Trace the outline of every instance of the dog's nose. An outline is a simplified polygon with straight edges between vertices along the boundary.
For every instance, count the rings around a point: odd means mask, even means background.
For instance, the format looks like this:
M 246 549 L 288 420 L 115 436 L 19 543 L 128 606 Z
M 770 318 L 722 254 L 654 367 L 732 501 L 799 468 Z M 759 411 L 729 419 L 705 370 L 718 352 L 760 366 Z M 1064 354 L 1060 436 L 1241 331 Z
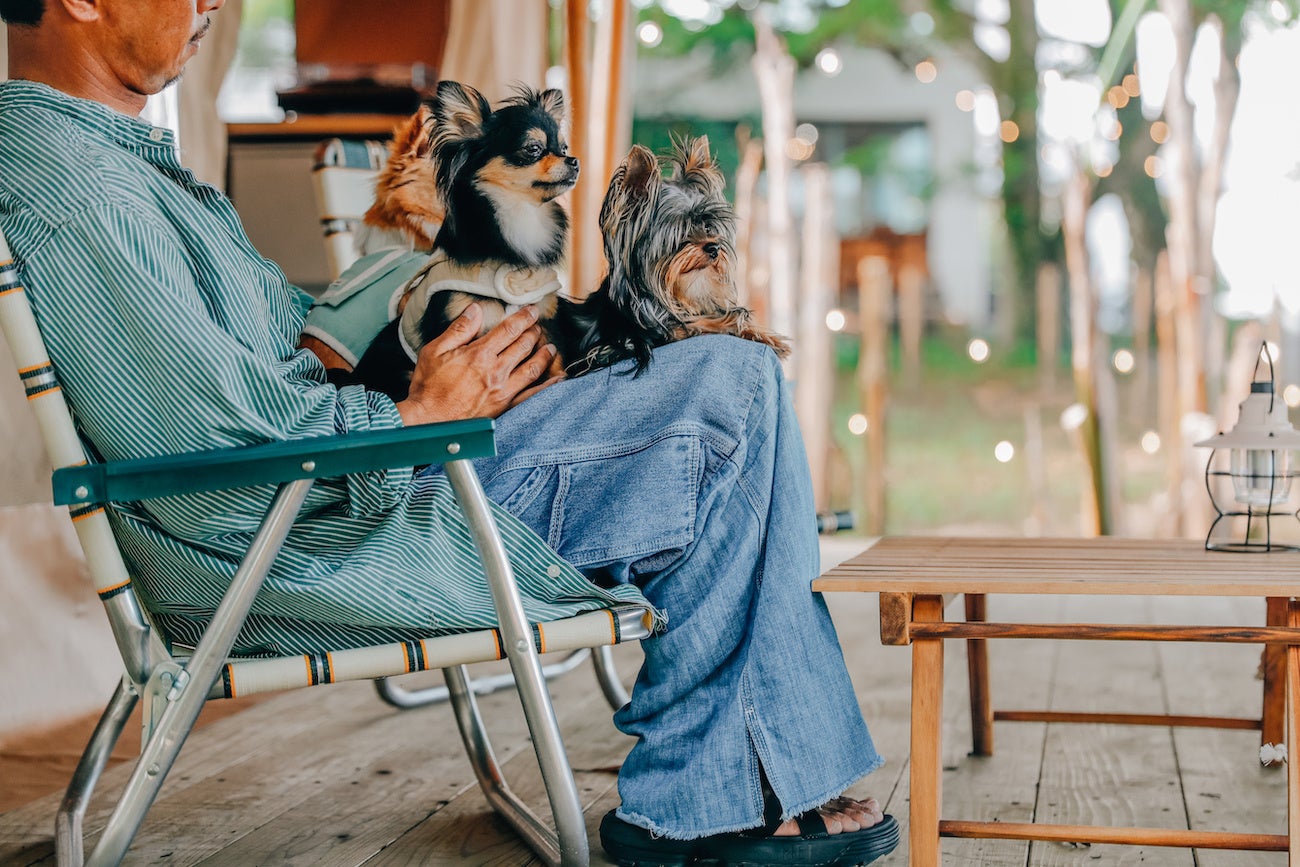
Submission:
M 575 170 L 579 168 L 579 162 L 578 158 L 571 156 L 566 156 L 565 159 L 566 165 Z
M 720 245 L 715 242 L 707 242 L 702 248 L 704 253 L 711 259 L 717 259 L 720 252 Z

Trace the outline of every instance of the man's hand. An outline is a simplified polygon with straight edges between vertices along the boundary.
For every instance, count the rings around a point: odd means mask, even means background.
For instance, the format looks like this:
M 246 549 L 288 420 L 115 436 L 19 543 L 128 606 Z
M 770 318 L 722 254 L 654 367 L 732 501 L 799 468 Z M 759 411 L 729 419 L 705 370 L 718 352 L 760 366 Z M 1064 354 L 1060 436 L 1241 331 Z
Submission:
M 407 399 L 396 404 L 405 426 L 478 417 L 496 417 L 510 407 L 557 381 L 560 377 L 540 381 L 556 353 L 554 346 L 543 343 L 535 307 L 525 307 L 506 318 L 481 337 L 477 337 L 483 315 L 478 304 L 472 304 L 443 333 L 426 344 L 419 353 Z

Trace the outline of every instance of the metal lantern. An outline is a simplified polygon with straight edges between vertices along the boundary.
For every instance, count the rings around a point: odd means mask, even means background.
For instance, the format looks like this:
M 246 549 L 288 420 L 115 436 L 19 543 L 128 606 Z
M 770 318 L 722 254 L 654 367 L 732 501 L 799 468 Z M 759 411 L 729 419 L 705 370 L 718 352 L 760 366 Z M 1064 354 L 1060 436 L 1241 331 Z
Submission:
M 1273 518 L 1300 516 L 1288 508 L 1292 480 L 1297 475 L 1291 453 L 1300 448 L 1300 433 L 1289 423 L 1286 404 L 1275 393 L 1272 359 L 1266 349 L 1260 356 L 1269 360 L 1267 381 L 1259 378 L 1260 365 L 1257 361 L 1249 395 L 1240 405 L 1238 422 L 1232 430 L 1220 433 L 1194 445 L 1213 449 L 1206 466 L 1206 486 L 1217 515 L 1206 537 L 1206 549 L 1243 552 L 1260 552 L 1297 549 L 1297 545 L 1280 543 L 1274 539 Z M 1241 538 L 1215 539 L 1216 528 L 1228 518 L 1228 527 L 1245 524 Z M 1215 478 L 1225 478 L 1231 481 L 1232 500 L 1223 503 L 1222 485 L 1216 493 Z M 1228 451 L 1228 470 L 1221 469 L 1223 451 Z

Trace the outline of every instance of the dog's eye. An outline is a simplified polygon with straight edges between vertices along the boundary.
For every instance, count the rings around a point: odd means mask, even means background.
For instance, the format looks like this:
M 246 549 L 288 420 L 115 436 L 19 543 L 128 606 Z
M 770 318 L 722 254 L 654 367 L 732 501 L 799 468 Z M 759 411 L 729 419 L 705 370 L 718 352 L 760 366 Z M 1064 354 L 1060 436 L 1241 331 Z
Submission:
M 543 146 L 536 142 L 530 142 L 523 147 L 522 153 L 531 160 L 536 160 L 540 158 L 544 151 Z

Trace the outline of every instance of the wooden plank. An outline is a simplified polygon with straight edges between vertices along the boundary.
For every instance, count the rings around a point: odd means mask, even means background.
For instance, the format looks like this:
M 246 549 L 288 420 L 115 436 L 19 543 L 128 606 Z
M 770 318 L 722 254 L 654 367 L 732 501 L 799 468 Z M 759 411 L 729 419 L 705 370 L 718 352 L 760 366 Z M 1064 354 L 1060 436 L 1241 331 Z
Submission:
M 315 708 L 322 692 L 337 694 L 339 690 L 374 689 L 367 684 L 341 684 L 315 690 L 294 690 L 261 702 L 233 716 L 215 722 L 188 740 L 162 789 L 163 798 L 213 779 L 233 765 L 251 756 L 270 755 L 283 742 L 302 737 L 320 721 Z M 22 860 L 32 864 L 46 855 L 53 862 L 54 817 L 63 795 L 60 791 L 0 816 L 0 863 Z M 129 775 L 134 761 L 104 771 L 85 819 L 87 837 L 101 830 Z M 125 731 L 122 737 L 138 740 L 138 731 Z M 347 718 L 348 711 L 342 703 L 338 712 L 341 720 Z M 152 815 L 147 815 L 143 828 L 147 832 L 152 826 Z M 239 750 L 230 749 L 231 743 L 239 743 Z
M 1259 737 L 1253 732 L 1232 732 L 1190 728 L 1172 731 L 1188 825 L 1194 830 L 1282 833 L 1285 829 L 1285 773 L 1277 768 L 1261 768 L 1258 759 Z M 1158 647 L 1168 708 L 1174 713 L 1195 714 L 1242 710 L 1252 712 L 1260 706 L 1261 681 L 1254 676 L 1260 660 L 1260 648 L 1248 646 L 1207 645 L 1163 646 Z M 1258 600 L 1230 599 L 1219 600 L 1171 597 L 1152 604 L 1162 618 L 1176 623 L 1218 617 L 1223 624 L 1258 623 L 1264 619 L 1264 605 Z M 1198 867 L 1281 867 L 1286 864 L 1286 854 L 1198 850 Z
M 948 701 L 959 726 L 946 714 L 945 729 L 944 818 L 999 822 L 1031 822 L 1041 770 L 1047 726 L 1037 723 L 999 725 L 997 755 L 989 757 L 960 755 L 972 744 L 972 732 L 967 726 L 971 718 L 960 686 L 967 679 L 960 669 L 960 652 L 967 642 L 954 642 L 949 645 Z M 1023 646 L 1012 642 L 989 642 L 990 697 L 993 705 L 1043 707 L 1048 703 L 1060 642 L 1036 643 L 1033 653 L 1025 654 Z M 1027 842 L 980 839 L 945 839 L 942 846 L 946 864 L 977 864 L 986 867 L 1025 867 L 1029 846 Z M 1061 609 L 1064 599 L 1002 596 L 988 601 L 997 613 L 1021 618 L 1050 619 Z
M 351 756 L 358 769 L 350 774 L 320 773 L 320 782 L 294 808 L 280 812 L 201 862 L 206 867 L 234 867 L 254 863 L 318 865 L 353 865 L 368 862 L 387 850 L 392 858 L 407 849 L 409 835 L 447 810 L 461 819 L 490 811 L 463 752 L 449 704 L 395 714 L 393 730 L 349 734 L 323 747 Z M 504 691 L 479 698 L 479 707 L 488 725 L 495 751 L 513 790 L 541 811 L 546 802 L 519 703 L 511 692 Z M 611 733 L 624 753 L 627 739 L 613 728 L 608 707 L 600 697 L 591 667 L 584 666 L 550 683 L 558 721 L 575 769 L 583 753 L 573 743 L 598 742 Z M 614 649 L 620 673 L 629 686 L 639 664 L 639 648 L 627 646 Z M 531 856 L 525 846 L 502 824 L 500 838 L 491 848 L 518 846 L 513 864 Z M 591 775 L 610 786 L 622 752 L 616 751 L 611 763 Z M 436 737 L 414 740 L 401 734 L 413 727 Z
M 1044 762 L 1034 821 L 1049 824 L 1186 829 L 1184 807 L 1178 786 L 1177 767 L 1168 731 L 1147 727 L 1048 725 Z M 1163 713 L 1166 709 L 1159 683 L 1160 670 L 1155 646 L 1148 644 L 1062 642 L 1060 661 L 1048 710 L 1121 709 L 1132 712 Z M 1191 850 L 1093 844 L 1087 854 L 1091 863 L 1153 867 L 1190 867 L 1194 863 Z M 1149 620 L 1146 600 L 1093 598 L 1068 599 L 1066 613 L 1116 619 Z M 1076 852 L 1055 843 L 1033 843 L 1029 862 L 1047 867 L 1080 863 Z

